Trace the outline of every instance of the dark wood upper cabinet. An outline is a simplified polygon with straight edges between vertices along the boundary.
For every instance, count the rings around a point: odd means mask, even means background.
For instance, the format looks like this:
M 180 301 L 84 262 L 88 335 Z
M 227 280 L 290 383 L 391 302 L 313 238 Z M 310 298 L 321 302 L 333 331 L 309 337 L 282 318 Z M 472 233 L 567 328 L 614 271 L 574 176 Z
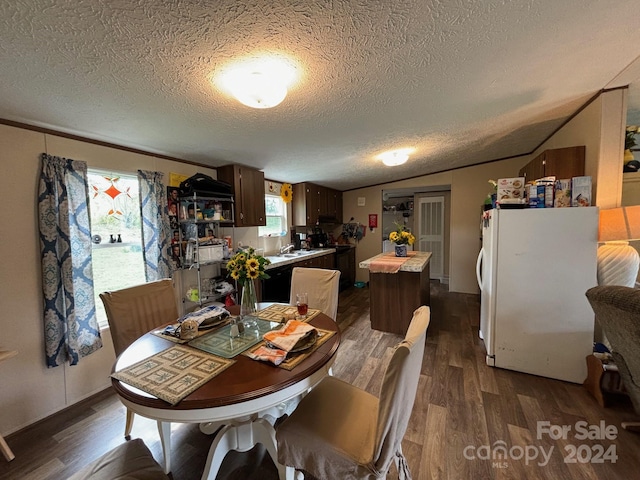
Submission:
M 519 171 L 519 176 L 525 177 L 526 182 L 549 176 L 554 176 L 558 179 L 568 179 L 578 176 L 584 176 L 585 172 L 585 146 L 576 146 L 564 148 L 546 150 L 532 160 Z
M 293 185 L 293 226 L 310 226 L 314 225 L 318 222 L 323 223 L 342 223 L 342 192 L 308 182 Z
M 235 204 L 235 226 L 239 227 L 260 226 L 266 226 L 265 195 L 265 188 L 264 173 L 256 169 L 244 166 L 234 164 L 216 168 L 218 180 L 231 184 L 234 196 Z

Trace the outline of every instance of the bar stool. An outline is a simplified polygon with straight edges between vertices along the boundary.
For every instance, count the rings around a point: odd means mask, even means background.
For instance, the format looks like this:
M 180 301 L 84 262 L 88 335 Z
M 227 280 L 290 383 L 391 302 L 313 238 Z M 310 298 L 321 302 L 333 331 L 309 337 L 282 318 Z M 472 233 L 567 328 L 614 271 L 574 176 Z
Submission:
M 0 449 L 7 461 L 14 460 L 15 456 L 0 433 Z M 19 352 L 13 351 L 0 350 L 0 362 L 8 359 L 14 356 Z

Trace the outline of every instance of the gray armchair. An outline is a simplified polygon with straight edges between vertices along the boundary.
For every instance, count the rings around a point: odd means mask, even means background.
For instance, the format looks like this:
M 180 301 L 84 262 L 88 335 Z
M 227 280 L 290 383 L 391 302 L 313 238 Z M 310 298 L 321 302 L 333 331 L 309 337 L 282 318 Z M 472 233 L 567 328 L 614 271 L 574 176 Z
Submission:
M 636 289 L 622 286 L 599 286 L 587 290 L 586 295 L 595 313 L 596 319 L 610 343 L 612 348 L 612 355 L 615 361 L 622 380 L 632 402 L 635 412 L 640 415 L 640 289 Z M 640 431 L 640 422 L 622 422 L 622 428 Z

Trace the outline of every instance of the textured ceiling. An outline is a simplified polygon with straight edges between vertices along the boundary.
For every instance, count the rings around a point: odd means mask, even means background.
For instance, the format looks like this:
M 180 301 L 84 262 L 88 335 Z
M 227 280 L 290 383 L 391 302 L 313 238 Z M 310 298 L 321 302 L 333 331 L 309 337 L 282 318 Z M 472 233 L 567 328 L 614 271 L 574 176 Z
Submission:
M 309 181 L 344 190 L 529 152 L 595 93 L 611 84 L 640 55 L 640 31 L 637 20 L 637 0 L 597 1 L 573 0 L 486 1 L 442 0 L 371 1 L 365 0 L 300 1 L 104 0 L 6 0 L 0 3 L 0 117 L 210 165 L 236 163 L 257 166 L 271 179 L 290 182 Z M 288 57 L 297 67 L 300 77 L 281 106 L 258 111 L 244 106 L 217 89 L 211 80 L 234 59 L 254 56 L 264 51 Z M 417 148 L 408 164 L 389 169 L 373 157 L 386 149 L 410 146 Z

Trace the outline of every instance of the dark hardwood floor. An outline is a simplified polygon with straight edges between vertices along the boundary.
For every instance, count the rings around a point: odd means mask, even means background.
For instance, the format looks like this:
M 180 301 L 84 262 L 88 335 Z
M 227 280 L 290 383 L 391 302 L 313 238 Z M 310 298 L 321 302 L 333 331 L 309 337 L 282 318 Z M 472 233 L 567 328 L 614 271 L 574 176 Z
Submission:
M 431 283 L 432 315 L 417 398 L 402 446 L 415 479 L 631 479 L 640 477 L 640 435 L 621 430 L 620 421 L 637 419 L 628 400 L 620 398 L 607 408 L 601 408 L 582 386 L 485 366 L 483 343 L 478 339 L 479 303 L 478 296 L 448 293 L 444 285 Z M 109 390 L 6 438 L 17 457 L 10 464 L 0 458 L 0 479 L 64 479 L 98 456 L 123 442 L 125 410 Z M 333 369 L 334 375 L 377 394 L 390 351 L 401 337 L 370 330 L 368 290 L 351 288 L 341 294 L 338 320 L 343 332 L 343 340 Z M 199 480 L 211 440 L 194 425 L 173 425 L 172 477 L 176 480 Z M 259 445 L 252 452 L 228 454 L 218 479 L 276 479 L 275 468 Z M 143 439 L 158 460 L 162 456 L 155 422 L 136 416 L 132 436 Z M 618 429 L 614 439 L 576 439 L 576 421 L 588 424 L 612 426 Z M 571 426 L 566 439 L 552 440 L 546 433 L 538 437 L 538 422 L 549 422 L 550 426 Z M 393 466 L 387 478 L 398 477 Z M 577 463 L 564 463 L 573 458 Z

